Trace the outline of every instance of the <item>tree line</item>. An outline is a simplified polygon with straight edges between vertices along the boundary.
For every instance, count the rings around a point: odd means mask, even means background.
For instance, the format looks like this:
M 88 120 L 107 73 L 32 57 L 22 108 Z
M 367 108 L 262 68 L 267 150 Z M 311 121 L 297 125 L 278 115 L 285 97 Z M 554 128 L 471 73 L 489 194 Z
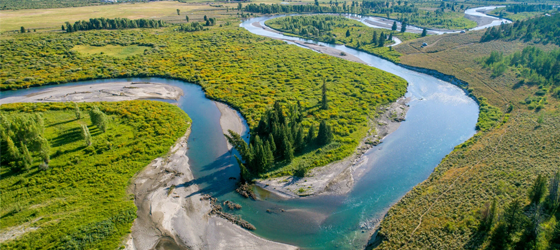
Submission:
M 524 201 L 520 199 L 512 200 L 501 212 L 496 198 L 491 202 L 486 203 L 484 208 L 480 211 L 480 223 L 478 229 L 478 234 L 483 235 L 489 235 L 490 239 L 488 249 L 558 249 L 560 246 L 560 224 L 556 218 L 558 214 L 560 206 L 560 172 L 556 172 L 552 177 L 548 179 L 542 175 L 538 175 L 527 195 L 530 203 L 526 206 Z
M 303 116 L 302 108 L 300 104 L 292 105 L 288 105 L 288 111 L 286 116 L 281 103 L 275 102 L 273 108 L 266 111 L 260 120 L 257 127 L 252 131 L 250 143 L 248 145 L 240 135 L 230 130 L 229 134 L 225 135 L 228 141 L 241 154 L 241 160 L 237 158 L 241 169 L 241 176 L 244 181 L 249 181 L 258 176 L 272 170 L 276 163 L 289 163 L 293 160 L 295 155 L 302 154 L 307 147 L 322 146 L 330 143 L 333 138 L 332 130 L 325 120 L 321 121 L 317 135 L 312 124 L 305 134 L 303 124 L 302 126 Z M 323 97 L 321 106 L 324 110 L 328 108 L 326 93 L 326 83 L 323 86 Z
M 514 4 L 506 6 L 506 11 L 509 12 L 516 14 L 519 12 L 534 12 L 549 11 L 553 9 L 553 5 L 543 4 L 531 4 L 531 5 L 524 3 L 526 4 Z
M 480 42 L 485 42 L 502 39 L 503 40 L 513 40 L 520 39 L 526 42 L 531 41 L 545 44 L 550 43 L 560 45 L 560 14 L 549 16 L 545 16 L 534 18 L 524 21 L 518 21 L 508 24 L 504 24 L 487 29 L 485 33 L 481 38 Z
M 81 30 L 118 29 L 150 28 L 157 28 L 167 26 L 165 22 L 161 20 L 147 19 L 140 19 L 132 20 L 125 18 L 117 18 L 113 19 L 103 18 L 90 18 L 89 21 L 84 20 L 80 21 L 77 21 L 73 24 L 67 22 L 60 28 L 68 32 L 73 32 Z

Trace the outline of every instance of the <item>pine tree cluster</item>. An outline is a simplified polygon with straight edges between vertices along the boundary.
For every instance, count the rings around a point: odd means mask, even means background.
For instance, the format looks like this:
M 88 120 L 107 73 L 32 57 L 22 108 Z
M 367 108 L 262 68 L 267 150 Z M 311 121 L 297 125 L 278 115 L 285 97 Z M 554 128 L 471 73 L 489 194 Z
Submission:
M 311 126 L 306 134 L 301 124 L 303 117 L 302 109 L 300 104 L 288 106 L 289 112 L 285 115 L 281 104 L 277 101 L 272 109 L 268 110 L 262 117 L 257 127 L 252 133 L 251 139 L 249 145 L 244 141 L 240 135 L 230 130 L 229 135 L 225 135 L 227 139 L 241 155 L 242 160 L 238 160 L 241 170 L 241 175 L 243 180 L 248 181 L 254 177 L 265 173 L 271 170 L 277 162 L 289 163 L 294 159 L 294 155 L 300 154 L 308 147 L 325 145 L 331 142 L 333 138 L 333 134 L 330 126 L 324 120 L 320 123 L 319 132 L 316 136 L 314 126 Z

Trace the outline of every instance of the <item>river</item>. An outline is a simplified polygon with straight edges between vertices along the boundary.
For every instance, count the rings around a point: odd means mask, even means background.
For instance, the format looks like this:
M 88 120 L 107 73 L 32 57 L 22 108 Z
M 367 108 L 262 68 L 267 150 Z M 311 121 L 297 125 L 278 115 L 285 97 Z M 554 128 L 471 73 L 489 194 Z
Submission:
M 406 96 L 410 98 L 410 108 L 404 121 L 398 130 L 385 138 L 384 142 L 367 152 L 367 172 L 357 181 L 352 191 L 343 196 L 325 195 L 294 199 L 285 199 L 266 192 L 258 192 L 261 200 L 257 201 L 242 198 L 234 191 L 235 181 L 228 178 L 239 176 L 239 169 L 227 147 L 219 122 L 220 112 L 214 102 L 206 98 L 200 86 L 180 81 L 158 78 L 137 78 L 96 80 L 65 84 L 65 86 L 120 81 L 147 81 L 170 84 L 182 88 L 186 95 L 175 103 L 193 119 L 191 135 L 188 142 L 189 148 L 187 153 L 193 173 L 202 193 L 208 193 L 222 201 L 230 200 L 240 204 L 244 207 L 237 213 L 257 227 L 255 234 L 271 240 L 296 245 L 305 249 L 355 249 L 363 247 L 369 239 L 372 227 L 386 212 L 390 207 L 415 186 L 426 179 L 443 158 L 457 145 L 463 142 L 475 134 L 475 126 L 478 116 L 478 107 L 475 101 L 466 95 L 462 89 L 428 75 L 409 70 L 381 58 L 340 45 L 317 43 L 326 46 L 330 46 L 358 57 L 369 65 L 404 78 L 409 84 Z M 274 17 L 256 17 L 243 22 L 240 26 L 255 34 L 292 41 L 301 39 L 278 34 L 253 26 L 254 21 L 264 25 L 264 21 Z M 35 88 L 2 92 L 0 97 L 18 96 L 53 88 L 58 86 L 45 86 Z

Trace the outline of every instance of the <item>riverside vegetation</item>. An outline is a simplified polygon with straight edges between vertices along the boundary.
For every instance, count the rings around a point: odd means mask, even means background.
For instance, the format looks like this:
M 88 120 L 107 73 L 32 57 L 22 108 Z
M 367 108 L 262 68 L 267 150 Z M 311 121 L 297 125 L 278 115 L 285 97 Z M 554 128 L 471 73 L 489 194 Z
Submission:
M 366 51 L 393 61 L 398 62 L 400 53 L 385 45 L 393 44 L 392 37 L 396 36 L 404 41 L 414 39 L 420 37 L 420 34 L 415 34 L 396 31 L 396 27 L 391 31 L 384 29 L 371 28 L 358 21 L 339 16 L 329 15 L 314 15 L 310 16 L 279 17 L 266 21 L 266 25 L 274 29 L 297 36 L 329 43 L 345 44 L 347 46 Z
M 20 88 L 72 81 L 120 77 L 146 77 L 153 76 L 178 79 L 201 85 L 209 98 L 225 102 L 241 111 L 253 132 L 263 115 L 276 101 L 285 109 L 300 102 L 302 119 L 300 125 L 306 135 L 311 127 L 318 128 L 323 121 L 332 129 L 333 139 L 329 144 L 295 156 L 291 163 L 274 165 L 263 177 L 294 174 L 296 170 L 322 166 L 350 155 L 368 131 L 368 119 L 377 106 L 394 101 L 406 92 L 406 81 L 398 77 L 364 65 L 320 54 L 278 41 L 253 35 L 241 28 L 224 25 L 223 27 L 207 26 L 209 30 L 190 32 L 182 31 L 175 26 L 157 29 L 111 30 L 95 30 L 66 33 L 22 34 L 12 36 L 0 45 L 3 54 L 1 60 L 3 68 L 0 78 L 2 89 Z M 122 58 L 101 54 L 82 54 L 73 49 L 78 46 L 90 46 L 102 48 L 107 45 L 118 46 L 141 46 L 145 48 L 142 55 L 133 55 Z M 327 94 L 329 109 L 323 109 L 321 105 L 324 81 L 328 87 Z
M 558 49 L 549 33 L 556 31 L 558 18 L 543 17 L 538 19 L 503 26 L 494 30 L 508 30 L 522 26 L 518 35 L 487 40 L 483 39 L 492 30 L 428 37 L 405 43 L 395 49 L 402 53 L 401 62 L 413 66 L 434 69 L 469 83 L 468 91 L 481 102 L 481 112 L 485 106 L 493 110 L 495 119 L 487 119 L 490 123 L 478 124 L 480 131 L 444 158 L 427 180 L 416 187 L 391 208 L 380 226 L 377 240 L 379 249 L 473 248 L 480 249 L 558 249 L 558 213 L 555 205 L 558 185 L 556 173 L 560 164 L 560 127 L 560 103 L 554 90 L 558 85 L 556 65 Z M 505 71 L 495 75 L 494 67 L 501 63 L 505 66 Z M 423 42 L 436 43 L 433 47 L 421 48 Z M 527 103 L 528 99 L 540 98 L 537 104 Z M 533 39 L 526 39 L 528 26 Z
M 456 2 L 452 3 L 448 3 L 443 1 L 439 2 L 403 1 L 361 1 L 363 2 L 355 1 L 348 2 L 329 1 L 328 6 L 322 5 L 317 2 L 313 5 L 292 5 L 270 4 L 256 4 L 252 3 L 243 7 L 244 11 L 265 14 L 294 13 L 350 13 L 368 16 L 382 16 L 402 22 L 423 27 L 446 29 L 466 29 L 476 27 L 476 22 L 466 19 L 463 12 L 470 4 L 464 3 L 460 4 Z
M 133 200 L 126 191 L 132 177 L 156 158 L 165 155 L 178 138 L 184 135 L 190 124 L 188 116 L 176 106 L 164 102 L 146 101 L 124 101 L 104 103 L 51 103 L 5 104 L 0 106 L 1 164 L 0 179 L 1 197 L 0 214 L 2 221 L 1 229 L 17 232 L 16 226 L 24 225 L 25 234 L 18 238 L 0 243 L 1 249 L 116 249 L 129 232 L 137 213 Z

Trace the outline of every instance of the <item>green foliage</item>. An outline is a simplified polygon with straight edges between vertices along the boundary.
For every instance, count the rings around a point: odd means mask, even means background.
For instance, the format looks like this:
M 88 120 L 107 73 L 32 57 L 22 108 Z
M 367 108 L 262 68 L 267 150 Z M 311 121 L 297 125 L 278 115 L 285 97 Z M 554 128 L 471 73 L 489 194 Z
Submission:
M 487 131 L 496 126 L 497 126 L 502 119 L 503 115 L 502 111 L 500 109 L 489 104 L 486 98 L 482 97 L 478 98 L 479 102 L 479 109 L 480 111 L 476 126 L 476 129 L 482 131 Z
M 201 85 L 209 98 L 228 103 L 243 114 L 252 130 L 256 128 L 261 117 L 274 102 L 295 104 L 299 101 L 303 111 L 301 124 L 304 132 L 313 126 L 317 129 L 321 120 L 325 120 L 331 126 L 335 142 L 323 149 L 294 154 L 293 162 L 274 171 L 270 175 L 289 175 L 301 166 L 312 167 L 321 166 L 351 155 L 367 132 L 368 127 L 367 120 L 369 113 L 379 105 L 394 101 L 406 92 L 406 81 L 388 73 L 360 64 L 321 54 L 279 41 L 256 36 L 237 26 L 214 27 L 207 31 L 187 33 L 174 31 L 174 28 L 160 29 L 156 32 L 146 29 L 124 30 L 97 30 L 75 33 L 17 35 L 0 43 L 2 70 L 0 76 L 1 88 L 6 89 L 82 80 L 119 77 L 161 77 L 177 79 Z M 127 46 L 133 44 L 150 46 L 142 55 L 133 55 L 121 58 L 98 54 L 84 55 L 71 51 L 77 44 L 100 46 L 110 44 Z M 329 110 L 321 109 L 323 78 L 328 83 Z M 93 145 L 99 142 L 92 137 Z M 94 131 L 89 127 L 93 137 Z
M 345 44 L 346 46 L 365 51 L 388 59 L 397 62 L 401 54 L 385 46 L 393 43 L 392 38 L 393 35 L 397 36 L 404 41 L 418 38 L 419 34 L 407 33 L 396 33 L 392 32 L 390 35 L 386 34 L 387 30 L 381 29 L 371 28 L 358 21 L 341 16 L 325 15 L 313 15 L 311 16 L 304 16 L 282 17 L 276 18 L 266 21 L 267 25 L 272 28 L 293 35 L 324 42 L 330 43 Z M 391 39 L 387 39 L 389 35 Z
M 94 106 L 90 111 L 89 113 L 91 121 L 92 124 L 96 126 L 104 133 L 107 131 L 108 124 L 108 120 L 106 115 L 96 106 Z
M 114 124 L 106 133 L 102 133 L 96 128 L 91 128 L 92 145 L 86 148 L 80 136 L 82 126 L 89 118 L 87 112 L 81 120 L 75 120 L 74 103 L 51 103 L 5 104 L 0 107 L 0 116 L 12 119 L 38 113 L 42 114 L 45 126 L 44 137 L 51 143 L 51 159 L 47 169 L 41 168 L 40 155 L 32 151 L 30 155 L 34 160 L 30 170 L 23 172 L 14 172 L 7 168 L 2 168 L 0 172 L 0 183 L 1 195 L 0 214 L 2 218 L 1 231 L 29 222 L 31 227 L 37 227 L 36 231 L 31 231 L 14 240 L 5 241 L 0 244 L 1 249 L 117 249 L 123 239 L 129 232 L 136 214 L 136 208 L 131 197 L 126 191 L 132 177 L 156 158 L 165 155 L 178 138 L 184 135 L 190 122 L 185 113 L 176 106 L 164 102 L 146 101 L 128 101 L 124 102 L 90 103 L 79 103 L 78 106 L 84 111 L 96 106 L 112 119 Z M 7 151 L 0 150 L 3 159 Z
M 530 19 L 526 21 L 518 21 L 508 24 L 503 24 L 497 27 L 488 28 L 485 33 L 481 38 L 480 42 L 486 42 L 499 39 L 506 40 L 515 40 L 520 39 L 526 42 L 530 41 L 545 44 L 552 43 L 560 46 L 560 15 L 556 14 L 551 16 L 544 16 Z
M 305 141 L 303 137 L 304 131 L 301 123 L 303 119 L 303 113 L 300 105 L 288 105 L 289 111 L 286 116 L 282 106 L 279 102 L 275 102 L 274 106 L 263 115 L 258 125 L 252 132 L 251 142 L 247 144 L 240 135 L 232 131 L 225 135 L 229 143 L 240 152 L 243 161 L 239 163 L 244 165 L 241 171 L 241 176 L 245 175 L 244 180 L 250 181 L 249 176 L 255 177 L 264 175 L 282 164 L 291 163 L 294 159 L 294 153 L 301 153 L 314 147 L 316 140 L 312 138 Z M 333 139 L 333 135 L 330 126 L 327 125 L 325 121 L 322 121 L 320 127 L 317 141 L 320 146 L 330 143 Z M 313 125 L 309 131 L 313 133 Z
M 181 24 L 178 30 L 181 31 L 189 32 L 200 31 L 204 30 L 204 25 L 203 27 L 202 23 L 196 22 L 191 22 L 193 23 L 185 24 Z
M 501 75 L 509 69 L 514 72 L 520 81 L 512 87 L 518 88 L 524 85 L 531 86 L 537 86 L 538 88 L 534 95 L 526 98 L 522 103 L 528 105 L 528 109 L 542 109 L 547 103 L 546 96 L 550 93 L 552 97 L 559 97 L 558 90 L 548 91 L 551 89 L 560 88 L 560 49 L 556 49 L 546 52 L 534 46 L 529 46 L 520 51 L 505 56 L 501 53 L 496 51 L 492 51 L 489 57 L 484 60 L 484 66 L 492 70 L 492 76 L 496 77 Z
M 0 114 L 0 138 L 1 142 L 0 151 L 2 151 L 1 158 L 1 165 L 8 166 L 14 171 L 28 170 L 33 163 L 33 159 L 32 154 L 36 152 L 41 158 L 44 163 L 49 163 L 50 159 L 50 146 L 44 135 L 45 127 L 42 115 L 38 113 L 33 115 L 29 114 L 21 114 L 10 116 L 4 114 Z
M 546 184 L 547 186 L 547 181 L 545 177 L 539 174 L 533 185 L 530 190 L 528 195 L 531 202 L 537 205 L 540 204 L 541 201 L 545 196 L 547 189 Z
M 76 21 L 73 25 L 66 21 L 66 32 L 74 32 L 82 30 L 117 29 L 123 29 L 146 28 L 154 28 L 163 27 L 167 25 L 164 21 L 160 20 L 148 19 L 138 19 L 132 20 L 125 18 L 117 18 L 113 19 L 101 18 L 90 18 L 89 21 L 81 20 L 83 21 Z

